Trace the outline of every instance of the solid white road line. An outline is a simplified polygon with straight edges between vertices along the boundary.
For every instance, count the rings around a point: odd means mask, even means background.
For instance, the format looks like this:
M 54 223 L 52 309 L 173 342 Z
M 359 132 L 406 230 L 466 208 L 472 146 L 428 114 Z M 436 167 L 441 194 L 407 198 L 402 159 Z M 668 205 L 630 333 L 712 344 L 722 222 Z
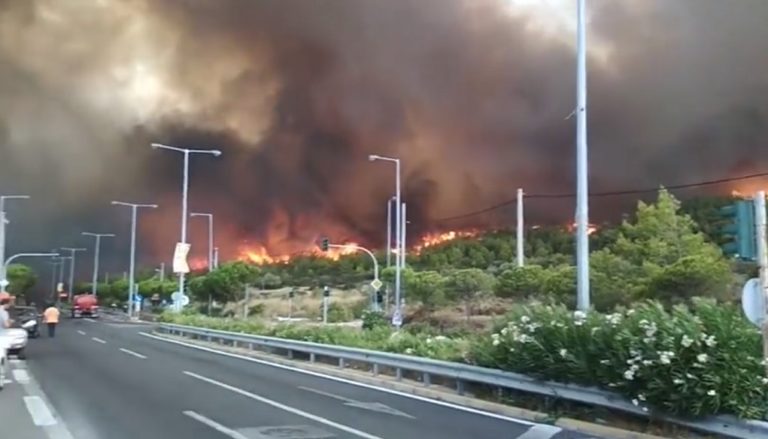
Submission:
M 83 330 L 78 330 L 77 333 L 81 335 L 86 335 L 86 332 L 82 331 Z
M 96 337 L 92 337 L 92 340 L 99 343 L 104 344 L 108 343 L 106 341 Z
M 12 372 L 13 377 L 15 381 L 21 384 L 25 384 L 30 382 L 30 377 L 27 370 L 25 369 L 13 369 Z
M 24 401 L 27 409 L 30 414 L 35 425 L 40 427 L 51 426 L 57 423 L 46 403 L 38 396 L 24 396 Z
M 91 323 L 96 323 L 96 320 L 89 318 L 85 318 L 82 320 L 84 320 Z
M 139 332 L 140 335 L 157 340 L 229 357 L 303 374 L 368 389 L 399 396 L 457 410 L 523 425 L 533 426 L 538 424 L 527 421 L 452 403 L 429 398 L 392 389 L 385 388 L 370 384 L 355 381 L 322 373 L 251 357 L 232 353 L 167 338 L 144 332 Z
M 553 437 L 562 431 L 562 429 L 558 427 L 544 424 L 535 425 L 528 430 L 516 439 L 549 439 Z
M 298 386 L 299 389 L 303 390 L 324 396 L 339 400 L 345 402 L 354 402 L 354 400 L 338 395 L 332 393 L 319 390 L 312 388 L 302 386 Z
M 193 411 L 183 411 L 183 414 L 192 418 L 212 428 L 217 431 L 230 437 L 234 439 L 249 439 L 243 435 L 236 431 L 226 427 L 220 424 L 215 421 L 208 418 Z
M 358 437 L 366 439 L 381 439 L 380 437 L 373 435 L 310 413 L 301 410 L 255 394 L 239 388 L 187 371 L 182 372 L 191 377 L 217 386 L 231 391 L 276 408 L 305 418 L 351 434 Z
M 125 353 L 141 359 L 146 359 L 147 357 L 143 355 L 127 349 L 121 348 L 119 350 Z

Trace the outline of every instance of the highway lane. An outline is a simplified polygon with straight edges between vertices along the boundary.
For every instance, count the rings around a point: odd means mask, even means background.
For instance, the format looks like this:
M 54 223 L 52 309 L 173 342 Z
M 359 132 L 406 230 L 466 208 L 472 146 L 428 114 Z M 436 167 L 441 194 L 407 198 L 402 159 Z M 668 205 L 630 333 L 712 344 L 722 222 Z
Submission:
M 255 439 L 370 438 L 434 439 L 499 438 L 544 439 L 584 438 L 585 436 L 520 421 L 458 409 L 425 401 L 172 344 L 141 335 L 149 327 L 79 320 L 64 322 L 55 340 L 42 339 L 30 346 L 29 368 L 75 438 L 174 438 L 178 437 Z

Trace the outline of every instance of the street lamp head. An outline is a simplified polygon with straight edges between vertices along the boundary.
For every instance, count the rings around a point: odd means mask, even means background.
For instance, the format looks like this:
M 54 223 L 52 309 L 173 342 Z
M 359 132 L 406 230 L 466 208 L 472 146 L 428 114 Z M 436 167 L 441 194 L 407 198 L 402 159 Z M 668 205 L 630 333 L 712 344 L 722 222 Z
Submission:
M 162 144 L 156 143 L 151 143 L 151 146 L 153 149 L 157 149 L 163 146 Z
M 222 155 L 222 152 L 219 150 L 212 150 L 211 152 L 214 156 L 218 157 Z
M 377 155 L 369 155 L 368 158 L 369 161 L 372 162 L 378 160 L 380 157 Z

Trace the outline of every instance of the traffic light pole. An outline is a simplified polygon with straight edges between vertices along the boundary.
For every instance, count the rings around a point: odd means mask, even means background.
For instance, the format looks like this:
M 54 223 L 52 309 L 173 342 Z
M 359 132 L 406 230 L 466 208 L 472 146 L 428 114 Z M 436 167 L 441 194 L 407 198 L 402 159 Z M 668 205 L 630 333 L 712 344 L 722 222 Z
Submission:
M 764 191 L 758 191 L 755 196 L 754 201 L 758 257 L 760 285 L 764 298 L 764 302 L 768 307 L 768 253 L 766 237 L 766 204 L 765 197 L 766 195 Z M 763 360 L 768 359 L 768 309 L 763 309 L 764 316 L 762 325 L 763 347 Z M 766 372 L 768 378 L 768 364 L 765 364 Z

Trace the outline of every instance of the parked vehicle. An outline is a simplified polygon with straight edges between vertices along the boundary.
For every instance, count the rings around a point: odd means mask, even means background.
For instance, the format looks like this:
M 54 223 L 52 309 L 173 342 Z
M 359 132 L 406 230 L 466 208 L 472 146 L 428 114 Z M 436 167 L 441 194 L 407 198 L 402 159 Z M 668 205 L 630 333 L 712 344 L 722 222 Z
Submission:
M 40 336 L 41 319 L 41 315 L 35 307 L 29 306 L 16 306 L 14 309 L 16 316 L 15 320 L 19 322 L 21 327 L 27 331 L 29 338 L 36 338 Z
M 98 317 L 99 309 L 97 297 L 91 294 L 82 294 L 74 296 L 72 305 L 71 316 L 72 318 L 76 318 L 85 316 L 94 318 Z
M 6 358 L 9 357 L 14 356 L 21 360 L 26 359 L 26 349 L 28 341 L 28 334 L 26 329 L 18 328 L 10 328 L 5 331 L 3 336 L 5 345 L 7 347 L 6 352 Z

